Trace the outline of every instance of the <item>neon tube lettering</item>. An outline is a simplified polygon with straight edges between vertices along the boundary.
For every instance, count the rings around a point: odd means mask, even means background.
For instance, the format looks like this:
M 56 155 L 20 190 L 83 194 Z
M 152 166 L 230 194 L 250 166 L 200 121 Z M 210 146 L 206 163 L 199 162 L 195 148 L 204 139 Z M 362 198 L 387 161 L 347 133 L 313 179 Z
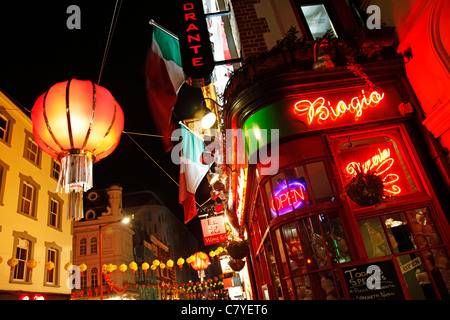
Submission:
M 296 181 L 289 183 L 289 189 L 286 184 L 282 186 L 274 192 L 274 198 L 271 199 L 271 210 L 273 215 L 276 216 L 276 211 L 280 215 L 290 212 L 295 209 L 297 209 L 305 204 L 306 195 L 305 194 L 306 187 L 301 183 Z
M 348 112 L 355 113 L 355 122 L 362 116 L 363 111 L 369 107 L 376 107 L 384 98 L 384 93 L 381 94 L 376 91 L 372 91 L 367 97 L 363 89 L 362 91 L 362 95 L 358 97 L 353 97 L 348 104 L 341 100 L 337 103 L 335 107 L 332 107 L 330 101 L 326 101 L 324 97 L 320 97 L 312 102 L 309 100 L 301 100 L 295 103 L 294 110 L 295 115 L 299 118 L 302 116 L 307 115 L 308 124 L 312 124 L 315 119 L 319 124 L 323 124 L 327 120 L 331 118 L 332 121 L 335 121 L 346 113 Z
M 390 170 L 394 163 L 394 159 L 390 156 L 391 152 L 389 148 L 387 148 L 383 150 L 378 149 L 378 153 L 368 160 L 362 164 L 358 162 L 350 162 L 346 167 L 346 172 L 351 175 L 355 175 L 359 172 L 366 173 L 372 170 L 379 176 L 382 176 L 384 185 L 385 186 L 384 191 L 392 195 L 400 194 L 401 188 L 395 183 L 399 180 L 399 176 L 394 173 L 390 173 L 384 174 L 389 170 Z

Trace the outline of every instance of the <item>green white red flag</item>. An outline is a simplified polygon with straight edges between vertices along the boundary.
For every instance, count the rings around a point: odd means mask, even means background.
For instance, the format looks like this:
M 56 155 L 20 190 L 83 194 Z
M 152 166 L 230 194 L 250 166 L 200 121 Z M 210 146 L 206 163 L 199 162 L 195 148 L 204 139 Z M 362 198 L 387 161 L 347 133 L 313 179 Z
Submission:
M 208 171 L 210 166 L 202 164 L 200 159 L 204 150 L 204 144 L 202 139 L 195 135 L 183 125 L 181 125 L 182 135 L 182 141 L 179 188 L 179 202 L 184 206 L 184 216 L 185 224 L 197 215 L 195 196 L 196 191 L 203 178 Z
M 172 112 L 177 100 L 177 95 L 180 88 L 185 80 L 185 75 L 182 68 L 180 49 L 178 40 L 153 24 L 152 43 L 147 57 L 145 69 L 147 97 L 153 120 L 158 130 L 163 137 L 163 143 L 165 151 L 169 151 L 173 146 L 170 139 L 172 133 L 176 126 L 172 120 Z

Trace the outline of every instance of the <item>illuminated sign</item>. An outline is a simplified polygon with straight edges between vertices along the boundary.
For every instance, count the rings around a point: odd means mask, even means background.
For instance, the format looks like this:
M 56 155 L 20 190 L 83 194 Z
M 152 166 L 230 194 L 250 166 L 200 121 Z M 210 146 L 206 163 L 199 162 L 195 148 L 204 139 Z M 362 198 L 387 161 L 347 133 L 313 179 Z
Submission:
M 198 0 L 194 0 L 188 1 L 186 0 L 179 3 L 180 20 L 178 36 L 179 35 L 180 50 L 182 59 L 182 65 L 184 72 L 190 79 L 190 85 L 196 87 L 200 87 L 208 85 L 211 81 L 211 77 L 214 67 L 214 59 L 211 46 L 209 32 L 207 28 L 206 19 L 204 14 L 202 1 Z
M 238 175 L 237 196 L 237 202 L 236 200 L 237 206 L 236 213 L 238 220 L 238 224 L 242 226 L 242 220 L 244 211 L 245 199 L 246 188 L 247 176 L 247 168 L 243 169 L 242 167 L 241 169 L 239 177 Z
M 273 215 L 276 216 L 278 211 L 278 215 L 282 215 L 290 212 L 303 206 L 307 205 L 308 202 L 306 189 L 306 185 L 304 182 L 296 181 L 292 181 L 288 183 L 290 184 L 285 184 L 279 187 L 275 190 L 273 194 L 274 198 L 272 198 L 270 203 L 271 209 L 270 209 Z
M 41 295 L 37 294 L 33 296 L 26 295 L 20 298 L 20 300 L 45 300 L 45 297 Z
M 203 235 L 205 245 L 210 245 L 218 243 L 227 241 L 227 234 L 222 214 L 221 216 L 217 216 L 201 220 L 201 224 Z
M 368 171 L 374 172 L 383 179 L 384 187 L 385 192 L 391 195 L 396 195 L 400 193 L 402 189 L 398 186 L 398 182 L 400 178 L 398 174 L 392 172 L 392 167 L 394 164 L 394 159 L 391 155 L 391 148 L 386 148 L 382 150 L 379 147 L 377 151 L 371 158 L 362 163 L 360 162 L 351 162 L 347 164 L 346 168 L 346 172 L 351 175 L 355 175 L 359 172 L 367 173 Z
M 295 103 L 294 108 L 294 112 L 298 118 L 306 115 L 308 124 L 312 124 L 315 120 L 318 124 L 322 124 L 329 119 L 335 121 L 339 118 L 344 116 L 347 113 L 355 114 L 355 122 L 362 116 L 363 111 L 369 107 L 375 107 L 384 99 L 384 93 L 381 94 L 376 91 L 372 91 L 368 96 L 362 89 L 362 95 L 353 98 L 347 103 L 341 100 L 333 107 L 330 101 L 327 101 L 324 97 L 320 97 L 312 102 L 309 100 L 302 100 Z

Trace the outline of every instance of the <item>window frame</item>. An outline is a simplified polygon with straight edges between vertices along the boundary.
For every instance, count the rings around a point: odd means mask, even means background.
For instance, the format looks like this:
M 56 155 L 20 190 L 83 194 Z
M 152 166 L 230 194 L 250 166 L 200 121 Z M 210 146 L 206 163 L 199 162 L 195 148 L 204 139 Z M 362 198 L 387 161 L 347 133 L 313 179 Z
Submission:
M 45 250 L 46 262 L 50 261 L 54 263 L 54 268 L 51 270 L 45 272 L 44 277 L 44 286 L 56 287 L 60 287 L 60 264 L 61 254 L 62 248 L 58 246 L 55 242 L 50 243 L 45 241 Z M 53 281 L 49 281 L 49 277 L 53 277 Z
M 26 232 L 21 232 L 13 231 L 14 242 L 13 240 L 14 245 L 12 249 L 12 256 L 15 257 L 17 256 L 17 250 L 19 243 L 20 239 L 28 242 L 29 246 L 27 254 L 27 259 L 23 263 L 23 267 L 24 279 L 16 279 L 16 269 L 19 265 L 18 263 L 10 273 L 10 278 L 9 282 L 12 283 L 23 284 L 28 285 L 32 284 L 32 277 L 33 273 L 27 268 L 26 263 L 29 260 L 34 258 L 34 250 L 37 239 Z
M 7 171 L 9 170 L 9 166 L 4 162 L 0 159 L 0 206 L 3 206 L 4 204 L 3 202 L 4 194 L 6 187 L 6 179 Z
M 87 254 L 87 241 L 86 237 L 84 237 L 80 239 L 79 244 L 79 255 L 82 256 L 86 256 Z
M 51 159 L 50 176 L 57 181 L 58 181 L 60 176 L 61 170 L 61 163 L 52 157 Z M 55 169 L 55 165 L 58 165 L 59 167 L 59 169 L 57 170 Z
M 16 121 L 4 108 L 5 107 L 0 107 L 0 116 L 4 119 L 6 120 L 5 134 L 4 134 L 3 138 L 0 138 L 0 142 L 4 143 L 5 144 L 9 147 L 11 147 L 12 134 L 14 125 Z
M 90 238 L 90 253 L 91 255 L 98 254 L 98 240 L 96 236 L 94 236 Z M 95 249 L 95 250 L 92 249 L 96 248 Z
M 55 193 L 53 193 L 49 191 L 48 193 L 49 197 L 48 216 L 48 221 L 47 225 L 50 227 L 60 231 L 62 231 L 62 213 L 64 201 Z M 52 209 L 53 205 L 52 207 L 53 202 L 58 204 L 57 205 L 57 212 L 53 212 Z M 52 215 L 55 215 L 55 219 L 56 225 L 52 225 Z
M 33 135 L 29 131 L 25 129 L 25 138 L 23 156 L 25 159 L 40 169 L 41 169 L 42 155 L 41 149 L 34 139 Z M 29 148 L 29 144 L 30 146 L 36 149 L 35 151 Z M 35 155 L 35 159 L 32 158 L 31 155 Z
M 20 181 L 19 186 L 18 203 L 17 212 L 22 215 L 28 217 L 32 219 L 37 220 L 37 211 L 40 186 L 35 182 L 31 176 L 26 176 L 19 172 Z M 22 211 L 23 195 L 25 184 L 33 188 L 33 192 L 32 197 L 30 200 L 30 213 L 25 213 L 27 212 Z

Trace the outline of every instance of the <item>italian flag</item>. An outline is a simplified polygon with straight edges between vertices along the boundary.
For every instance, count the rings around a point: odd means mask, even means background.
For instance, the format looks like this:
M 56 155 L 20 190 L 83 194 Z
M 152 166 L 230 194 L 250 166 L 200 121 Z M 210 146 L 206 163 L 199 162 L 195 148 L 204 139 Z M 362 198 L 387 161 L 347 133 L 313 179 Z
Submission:
M 200 159 L 204 149 L 204 144 L 202 139 L 195 135 L 183 125 L 181 125 L 182 133 L 182 147 L 180 169 L 179 192 L 179 202 L 184 206 L 184 216 L 185 224 L 197 215 L 197 212 L 195 198 L 195 193 L 200 183 L 207 172 L 208 172 L 210 165 L 206 165 L 202 164 Z
M 163 136 L 163 142 L 165 151 L 169 151 L 173 147 L 170 139 L 172 132 L 177 128 L 172 121 L 172 112 L 177 100 L 178 91 L 185 80 L 185 76 L 182 68 L 179 41 L 156 26 L 153 26 L 153 32 L 151 48 L 147 56 L 145 69 L 147 97 L 153 120 L 158 130 Z

